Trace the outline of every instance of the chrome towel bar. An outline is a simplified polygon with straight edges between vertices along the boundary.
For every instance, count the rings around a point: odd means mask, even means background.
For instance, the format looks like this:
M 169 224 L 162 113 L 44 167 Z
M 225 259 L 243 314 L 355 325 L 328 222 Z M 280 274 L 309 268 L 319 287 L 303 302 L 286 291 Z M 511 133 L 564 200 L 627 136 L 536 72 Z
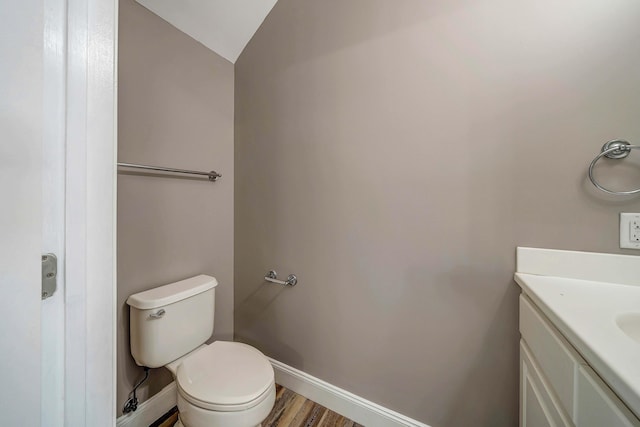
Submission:
M 215 171 L 206 172 L 181 169 L 165 167 L 153 166 L 119 162 L 117 165 L 119 167 L 139 169 L 158 171 L 169 172 L 174 173 L 207 176 L 209 181 L 213 182 L 217 181 L 217 179 L 223 176 Z
M 271 270 L 265 275 L 264 280 L 268 282 L 292 287 L 296 285 L 297 283 L 297 279 L 296 275 L 292 274 L 288 276 L 286 281 L 277 280 L 277 273 L 273 270 Z

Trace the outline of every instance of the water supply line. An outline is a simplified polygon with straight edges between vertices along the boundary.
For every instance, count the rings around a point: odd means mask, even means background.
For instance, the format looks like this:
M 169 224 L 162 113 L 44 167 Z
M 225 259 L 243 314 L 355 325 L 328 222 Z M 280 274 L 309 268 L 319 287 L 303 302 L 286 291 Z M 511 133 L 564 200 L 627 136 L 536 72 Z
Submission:
M 132 393 L 132 397 L 127 400 L 124 405 L 123 409 L 123 413 L 125 414 L 136 411 L 138 406 L 138 400 L 136 394 L 136 390 L 147 380 L 149 376 L 149 372 L 150 368 L 148 367 L 144 367 L 145 375 L 143 379 L 134 386 Z

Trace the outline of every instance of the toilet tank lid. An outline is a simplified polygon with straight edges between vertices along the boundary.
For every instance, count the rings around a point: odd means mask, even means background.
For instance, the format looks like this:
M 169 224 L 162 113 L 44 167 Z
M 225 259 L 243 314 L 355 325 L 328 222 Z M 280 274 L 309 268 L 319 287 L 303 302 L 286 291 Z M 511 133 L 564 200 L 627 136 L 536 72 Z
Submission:
M 129 296 L 126 302 L 130 306 L 139 309 L 152 309 L 168 305 L 193 296 L 209 290 L 217 286 L 218 282 L 214 277 L 206 275 L 200 275 L 183 280 L 158 287 Z

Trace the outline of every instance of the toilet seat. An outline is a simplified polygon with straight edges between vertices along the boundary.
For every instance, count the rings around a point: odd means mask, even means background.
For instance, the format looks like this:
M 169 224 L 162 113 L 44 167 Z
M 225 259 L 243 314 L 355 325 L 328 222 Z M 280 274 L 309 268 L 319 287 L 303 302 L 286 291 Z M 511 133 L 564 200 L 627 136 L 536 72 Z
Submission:
M 217 341 L 184 359 L 177 369 L 176 380 L 179 392 L 186 401 L 200 408 L 223 412 L 232 412 L 245 410 L 261 403 L 268 395 L 275 382 L 273 369 L 267 358 L 258 350 L 245 344 L 233 342 Z

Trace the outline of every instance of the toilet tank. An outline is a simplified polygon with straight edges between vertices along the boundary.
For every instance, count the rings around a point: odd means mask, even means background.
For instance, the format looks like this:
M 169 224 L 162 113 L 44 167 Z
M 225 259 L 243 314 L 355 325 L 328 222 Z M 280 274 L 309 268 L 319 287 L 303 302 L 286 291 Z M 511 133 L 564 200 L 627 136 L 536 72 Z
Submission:
M 213 333 L 214 319 L 215 289 L 218 283 L 214 277 L 202 275 L 155 288 L 129 296 L 127 303 L 130 307 L 130 337 L 131 353 L 138 365 L 153 368 L 161 367 L 193 350 L 207 341 Z

